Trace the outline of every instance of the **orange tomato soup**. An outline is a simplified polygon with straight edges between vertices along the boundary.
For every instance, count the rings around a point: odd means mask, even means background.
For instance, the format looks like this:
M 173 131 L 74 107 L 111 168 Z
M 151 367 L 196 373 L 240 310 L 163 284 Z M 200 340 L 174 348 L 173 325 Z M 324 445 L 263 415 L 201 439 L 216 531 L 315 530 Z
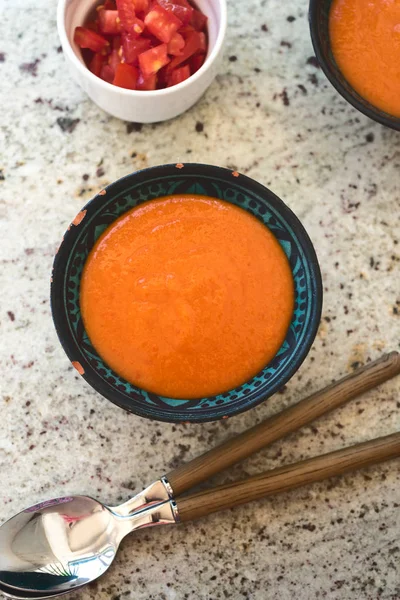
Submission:
M 144 203 L 121 216 L 98 239 L 87 260 L 82 277 L 80 299 L 84 324 L 91 342 L 108 365 L 128 381 L 148 391 L 174 398 L 194 398 L 219 394 L 242 384 L 256 374 L 272 359 L 284 340 L 294 309 L 294 284 L 288 260 L 275 237 L 262 223 L 242 209 L 228 203 L 209 197 L 183 195 L 165 197 Z
M 332 51 L 338 66 L 346 79 L 359 94 L 376 107 L 396 117 L 400 117 L 400 0 L 333 0 L 330 12 L 330 21 L 329 26 Z

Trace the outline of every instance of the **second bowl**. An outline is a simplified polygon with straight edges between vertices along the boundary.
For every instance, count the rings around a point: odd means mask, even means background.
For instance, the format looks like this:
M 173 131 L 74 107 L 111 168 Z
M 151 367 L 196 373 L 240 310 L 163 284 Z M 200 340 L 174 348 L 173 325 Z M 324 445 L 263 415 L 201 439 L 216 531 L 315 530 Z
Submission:
M 236 172 L 215 166 L 196 164 L 179 164 L 154 167 L 130 174 L 107 187 L 88 203 L 77 216 L 66 233 L 55 259 L 52 278 L 51 299 L 53 318 L 61 344 L 72 363 L 91 386 L 105 397 L 126 410 L 147 418 L 172 422 L 197 422 L 217 420 L 245 411 L 258 404 L 279 390 L 295 373 L 309 352 L 318 328 L 322 305 L 322 289 L 320 269 L 313 246 L 303 226 L 291 210 L 269 190 L 255 181 Z M 132 208 L 146 201 L 172 194 L 199 194 L 230 202 L 246 210 L 267 226 L 277 239 L 287 256 L 293 276 L 295 292 L 294 312 L 283 344 L 273 359 L 254 377 L 243 385 L 217 396 L 186 400 L 163 397 L 143 390 L 123 379 L 104 362 L 92 344 L 85 330 L 80 309 L 80 281 L 86 260 L 97 239 L 112 222 Z
M 309 20 L 311 37 L 315 53 L 320 66 L 331 83 L 338 92 L 346 100 L 362 113 L 381 124 L 396 130 L 400 130 L 400 119 L 381 110 L 369 102 L 359 94 L 355 90 L 346 79 L 340 70 L 336 62 L 332 51 L 329 33 L 329 18 L 332 0 L 310 0 L 309 11 Z

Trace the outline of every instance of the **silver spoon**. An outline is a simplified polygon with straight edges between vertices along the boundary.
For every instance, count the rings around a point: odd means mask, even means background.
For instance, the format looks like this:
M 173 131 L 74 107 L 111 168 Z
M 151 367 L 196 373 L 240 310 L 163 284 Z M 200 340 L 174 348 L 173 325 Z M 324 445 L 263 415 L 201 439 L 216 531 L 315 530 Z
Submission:
M 103 575 L 113 560 L 123 537 L 136 529 L 191 520 L 225 508 L 231 507 L 358 468 L 400 456 L 400 433 L 288 466 L 242 481 L 188 496 L 174 498 L 194 485 L 257 451 L 267 445 L 400 372 L 400 361 L 398 353 L 392 353 L 291 407 L 174 471 L 157 481 L 123 505 L 109 507 L 89 497 L 83 496 L 60 498 L 34 506 L 16 515 L 0 527 L 0 591 L 16 598 L 49 598 L 75 590 Z
M 120 543 L 126 535 L 134 530 L 159 524 L 177 523 L 176 505 L 170 497 L 170 488 L 166 480 L 161 479 L 126 503 L 117 507 L 109 507 L 89 497 L 79 496 L 60 498 L 36 505 L 21 512 L 0 527 L 0 585 L 5 586 L 9 594 L 15 591 L 20 597 L 27 592 L 46 597 L 63 594 L 74 590 L 96 579 L 106 571 L 114 559 Z

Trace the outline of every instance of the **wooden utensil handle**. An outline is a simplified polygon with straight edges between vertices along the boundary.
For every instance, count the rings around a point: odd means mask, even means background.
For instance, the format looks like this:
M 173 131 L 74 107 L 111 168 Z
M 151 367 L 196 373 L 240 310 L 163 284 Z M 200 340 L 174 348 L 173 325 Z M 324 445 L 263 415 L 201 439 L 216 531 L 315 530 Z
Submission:
M 380 438 L 307 460 L 279 468 L 243 481 L 221 486 L 192 495 L 176 499 L 181 522 L 199 518 L 220 510 L 230 508 L 274 494 L 292 489 L 338 475 L 400 456 L 400 432 L 392 435 Z
M 166 476 L 176 496 L 234 464 L 244 459 L 277 440 L 313 421 L 321 416 L 400 373 L 400 355 L 396 352 L 391 352 L 355 371 L 348 376 L 334 383 L 270 418 L 202 455 L 170 472 Z

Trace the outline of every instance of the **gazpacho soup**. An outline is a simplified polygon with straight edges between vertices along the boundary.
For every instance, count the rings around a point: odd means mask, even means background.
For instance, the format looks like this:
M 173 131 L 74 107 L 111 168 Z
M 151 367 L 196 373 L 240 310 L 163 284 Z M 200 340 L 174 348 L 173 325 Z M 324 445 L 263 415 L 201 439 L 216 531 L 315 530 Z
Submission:
M 332 51 L 336 62 L 341 72 L 356 92 L 376 107 L 396 117 L 400 117 L 400 68 L 399 64 L 400 48 L 400 0 L 333 0 L 330 11 L 329 29 Z
M 159 395 L 175 398 L 196 398 L 220 394 L 237 387 L 253 377 L 269 363 L 284 341 L 294 310 L 294 283 L 288 260 L 277 239 L 265 225 L 243 209 L 227 202 L 205 196 L 182 195 L 164 197 L 146 202 L 122 215 L 100 236 L 87 259 L 81 281 L 80 300 L 83 320 L 89 338 L 103 360 L 118 374 L 134 385 Z

